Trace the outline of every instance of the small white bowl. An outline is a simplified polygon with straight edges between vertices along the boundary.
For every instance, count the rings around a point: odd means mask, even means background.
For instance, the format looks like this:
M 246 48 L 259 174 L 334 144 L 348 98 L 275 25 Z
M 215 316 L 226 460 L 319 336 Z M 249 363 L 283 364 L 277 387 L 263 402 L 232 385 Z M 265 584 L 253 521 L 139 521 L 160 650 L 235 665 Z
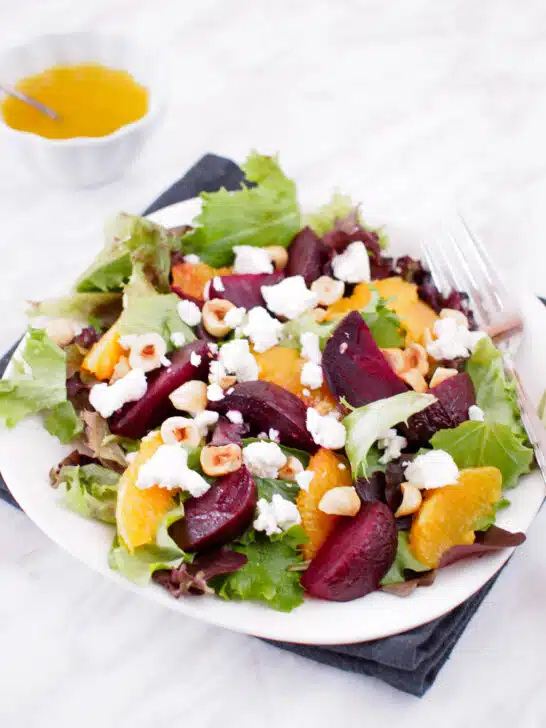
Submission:
M 165 83 L 152 59 L 148 54 L 126 38 L 94 32 L 45 35 L 0 54 L 0 80 L 12 85 L 24 77 L 38 73 L 58 64 L 66 65 L 94 62 L 109 67 L 129 71 L 136 81 L 148 89 L 149 95 L 148 112 L 141 118 L 104 137 L 80 137 L 69 139 L 48 139 L 33 133 L 16 130 L 7 125 L 0 114 L 0 132 L 9 135 L 30 167 L 51 183 L 65 186 L 80 187 L 97 186 L 119 177 L 136 157 L 144 142 L 150 134 L 165 103 L 166 97 Z

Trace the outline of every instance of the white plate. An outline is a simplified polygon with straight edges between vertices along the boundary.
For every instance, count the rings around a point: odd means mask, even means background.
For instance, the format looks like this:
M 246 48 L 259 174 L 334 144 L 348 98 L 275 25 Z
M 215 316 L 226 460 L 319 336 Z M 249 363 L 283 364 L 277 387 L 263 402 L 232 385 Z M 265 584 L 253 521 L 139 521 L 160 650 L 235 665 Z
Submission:
M 348 603 L 337 603 L 309 600 L 289 614 L 279 613 L 257 604 L 228 602 L 215 598 L 191 597 L 175 600 L 159 587 L 138 588 L 107 567 L 107 556 L 113 532 L 111 527 L 83 519 L 58 505 L 56 492 L 48 486 L 48 472 L 51 466 L 59 462 L 70 448 L 63 447 L 43 429 L 39 418 L 29 418 L 12 431 L 3 430 L 0 440 L 0 457 L 1 471 L 12 493 L 31 519 L 55 542 L 96 571 L 143 596 L 182 614 L 234 630 L 271 639 L 312 644 L 348 643 L 375 639 L 408 630 L 438 617 L 452 609 L 473 594 L 497 572 L 510 556 L 512 550 L 505 550 L 475 560 L 459 563 L 440 571 L 433 586 L 417 590 L 412 596 L 404 599 L 378 592 Z M 523 292 L 520 299 L 526 322 L 526 332 L 522 352 L 520 370 L 524 382 L 537 403 L 546 383 L 544 373 L 546 357 L 543 308 L 534 296 Z M 498 524 L 513 531 L 527 531 L 544 497 L 544 487 L 540 474 L 536 471 L 521 480 L 520 485 L 509 494 L 511 506 L 499 514 Z M 167 208 L 153 216 L 156 221 L 169 225 L 181 224 L 190 220 L 198 209 L 198 201 L 193 200 Z M 398 254 L 411 253 L 415 248 L 415 236 L 400 228 L 390 228 L 391 248 Z

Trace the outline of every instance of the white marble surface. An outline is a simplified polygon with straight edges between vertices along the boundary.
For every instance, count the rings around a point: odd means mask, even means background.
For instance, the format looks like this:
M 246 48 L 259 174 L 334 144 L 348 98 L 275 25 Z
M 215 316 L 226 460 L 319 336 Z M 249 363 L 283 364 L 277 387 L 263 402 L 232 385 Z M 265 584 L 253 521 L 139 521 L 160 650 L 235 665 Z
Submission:
M 546 155 L 543 137 L 546 126 L 546 7 L 541 0 L 421 1 L 247 0 L 89 0 L 78 3 L 68 0 L 0 0 L 0 47 L 49 31 L 104 28 L 130 33 L 151 45 L 172 81 L 171 103 L 162 126 L 135 167 L 122 180 L 101 189 L 74 191 L 45 188 L 13 156 L 5 138 L 0 135 L 1 267 L 0 271 L 1 349 L 5 348 L 23 328 L 22 301 L 58 293 L 99 245 L 103 217 L 120 209 L 138 211 L 206 150 L 241 158 L 250 147 L 281 152 L 285 167 L 299 179 L 304 198 L 325 197 L 334 184 L 354 193 L 374 216 L 431 215 L 445 205 L 461 204 L 513 283 L 545 294 L 544 201 L 546 197 Z M 0 726 L 7 728 L 118 726 L 160 728 L 181 723 L 198 726 L 367 725 L 401 722 L 407 728 L 441 725 L 447 728 L 463 725 L 537 727 L 546 724 L 546 645 L 545 512 L 539 516 L 524 543 L 467 630 L 428 696 L 419 701 L 377 682 L 316 665 L 254 640 L 179 618 L 107 582 L 55 547 L 25 516 L 0 503 Z

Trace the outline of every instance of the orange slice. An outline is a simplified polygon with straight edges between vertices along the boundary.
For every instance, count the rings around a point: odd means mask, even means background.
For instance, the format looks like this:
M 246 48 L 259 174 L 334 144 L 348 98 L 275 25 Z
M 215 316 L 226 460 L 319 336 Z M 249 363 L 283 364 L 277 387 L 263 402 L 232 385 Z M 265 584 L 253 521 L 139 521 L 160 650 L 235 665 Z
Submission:
M 107 380 L 111 378 L 115 367 L 124 351 L 118 342 L 120 337 L 115 324 L 93 345 L 93 346 L 86 356 L 81 366 L 82 369 L 92 374 L 99 380 Z
M 342 317 L 351 311 L 356 310 L 360 311 L 368 305 L 371 299 L 371 292 L 367 283 L 358 283 L 355 287 L 351 296 L 342 298 L 328 307 L 325 321 L 331 321 Z
M 227 267 L 215 269 L 204 263 L 181 263 L 172 266 L 172 282 L 181 292 L 194 298 L 200 299 L 204 299 L 204 290 L 205 284 L 215 276 L 230 275 L 233 269 Z

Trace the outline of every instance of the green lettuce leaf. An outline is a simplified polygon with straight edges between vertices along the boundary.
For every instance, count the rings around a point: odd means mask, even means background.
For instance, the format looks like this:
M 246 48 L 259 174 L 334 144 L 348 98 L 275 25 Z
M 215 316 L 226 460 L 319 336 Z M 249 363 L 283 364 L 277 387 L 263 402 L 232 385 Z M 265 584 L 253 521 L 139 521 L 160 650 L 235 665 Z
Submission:
M 316 334 L 319 339 L 319 343 L 321 350 L 325 347 L 326 342 L 340 321 L 334 321 L 326 323 L 318 323 L 309 312 L 299 317 L 290 321 L 284 323 L 282 335 L 278 345 L 288 348 L 295 348 L 299 350 L 301 347 L 300 338 L 301 334 L 307 332 Z
M 116 534 L 108 557 L 109 565 L 112 569 L 118 571 L 131 581 L 143 587 L 149 583 L 154 572 L 161 569 L 170 569 L 178 567 L 183 561 L 190 562 L 193 557 L 181 550 L 169 535 L 168 530 L 171 525 L 184 516 L 184 510 L 182 505 L 168 512 L 157 532 L 155 543 L 138 547 L 131 553 L 121 544 Z
M 50 414 L 45 417 L 44 424 L 48 432 L 59 439 L 64 444 L 70 443 L 72 440 L 83 432 L 83 423 L 71 402 L 65 401 L 58 404 L 51 410 Z
M 337 220 L 343 219 L 353 212 L 356 206 L 351 197 L 335 190 L 330 201 L 321 206 L 318 210 L 305 216 L 303 224 L 311 227 L 318 236 L 322 236 L 333 228 Z M 388 238 L 381 229 L 375 230 L 379 237 L 379 244 L 381 248 L 386 248 L 388 244 Z M 366 229 L 369 229 L 364 222 L 358 209 L 358 220 L 360 225 Z
M 44 300 L 40 302 L 31 302 L 26 314 L 30 317 L 42 316 L 66 318 L 89 323 L 93 320 L 102 326 L 112 322 L 119 314 L 121 307 L 121 293 L 73 293 L 60 298 Z
M 71 510 L 86 518 L 113 524 L 116 520 L 115 514 L 116 508 L 117 489 L 120 475 L 114 471 L 93 463 L 82 466 L 73 466 L 67 465 L 62 467 L 57 477 L 59 490 L 62 494 L 62 503 Z
M 170 338 L 173 332 L 182 332 L 188 344 L 196 338 L 191 328 L 182 321 L 177 310 L 177 306 L 180 300 L 176 294 L 151 294 L 153 295 L 136 296 L 130 297 L 117 325 L 118 330 L 121 336 L 129 334 L 141 334 L 153 332 L 157 333 L 163 337 L 168 345 L 170 345 Z
M 490 512 L 477 521 L 473 527 L 475 531 L 487 531 L 496 521 L 496 514 L 510 505 L 510 501 L 503 497 L 495 504 L 491 508 Z
M 303 602 L 303 589 L 300 583 L 299 568 L 303 563 L 298 547 L 308 539 L 300 526 L 295 526 L 274 540 L 270 539 L 264 535 L 253 531 L 247 532 L 240 542 L 233 545 L 234 549 L 247 556 L 248 562 L 238 571 L 210 581 L 220 597 L 229 600 L 253 600 L 265 602 L 269 606 L 280 611 L 288 612 Z
M 387 307 L 385 300 L 378 297 L 374 296 L 368 307 L 361 312 L 362 317 L 368 326 L 377 345 L 381 348 L 389 348 L 393 347 L 400 348 L 405 346 L 405 336 L 401 328 L 401 322 L 397 315 Z
M 486 337 L 479 341 L 472 356 L 468 360 L 466 370 L 472 380 L 476 394 L 476 403 L 484 412 L 486 422 L 500 424 L 508 426 L 514 434 L 525 437 L 525 433 L 520 417 L 514 383 L 507 379 L 505 372 L 501 353 L 494 345 L 490 338 Z
M 254 188 L 246 187 L 234 192 L 229 192 L 223 188 L 215 193 L 201 192 L 202 210 L 194 222 L 198 227 L 182 239 L 185 252 L 198 254 L 204 262 L 215 267 L 231 264 L 233 257 L 232 250 L 234 245 L 242 245 L 263 247 L 273 245 L 288 246 L 301 226 L 300 214 L 294 182 L 285 176 L 280 167 L 277 158 L 265 156 L 252 152 L 242 167 L 248 180 L 257 184 Z
M 395 559 L 391 567 L 380 583 L 384 586 L 403 582 L 406 580 L 405 571 L 410 570 L 414 572 L 423 572 L 430 571 L 430 567 L 422 563 L 412 553 L 409 542 L 409 532 L 402 531 L 398 533 L 398 544 Z
M 23 351 L 15 355 L 13 361 L 13 373 L 11 377 L 0 381 L 0 417 L 9 428 L 13 427 L 25 416 L 53 408 L 67 400 L 66 385 L 66 364 L 64 352 L 49 338 L 43 329 L 29 329 Z
M 354 477 L 366 476 L 369 471 L 367 460 L 370 449 L 382 433 L 402 422 L 406 422 L 411 415 L 421 411 L 436 401 L 433 395 L 409 391 L 384 399 L 376 401 L 362 407 L 355 409 L 342 421 L 347 431 L 346 452 L 350 462 L 352 471 Z
M 529 471 L 533 458 L 533 450 L 523 444 L 522 440 L 509 425 L 490 422 L 467 421 L 453 429 L 440 430 L 431 439 L 432 446 L 436 449 L 441 449 L 450 453 L 459 468 L 467 468 L 483 466 L 495 466 L 501 471 L 503 479 L 503 488 L 510 488 L 516 485 L 519 477 Z
M 291 483 L 279 479 L 265 478 L 254 476 L 254 480 L 258 490 L 258 498 L 263 498 L 270 502 L 271 502 L 273 495 L 278 494 L 284 498 L 294 503 L 300 488 L 295 483 Z

